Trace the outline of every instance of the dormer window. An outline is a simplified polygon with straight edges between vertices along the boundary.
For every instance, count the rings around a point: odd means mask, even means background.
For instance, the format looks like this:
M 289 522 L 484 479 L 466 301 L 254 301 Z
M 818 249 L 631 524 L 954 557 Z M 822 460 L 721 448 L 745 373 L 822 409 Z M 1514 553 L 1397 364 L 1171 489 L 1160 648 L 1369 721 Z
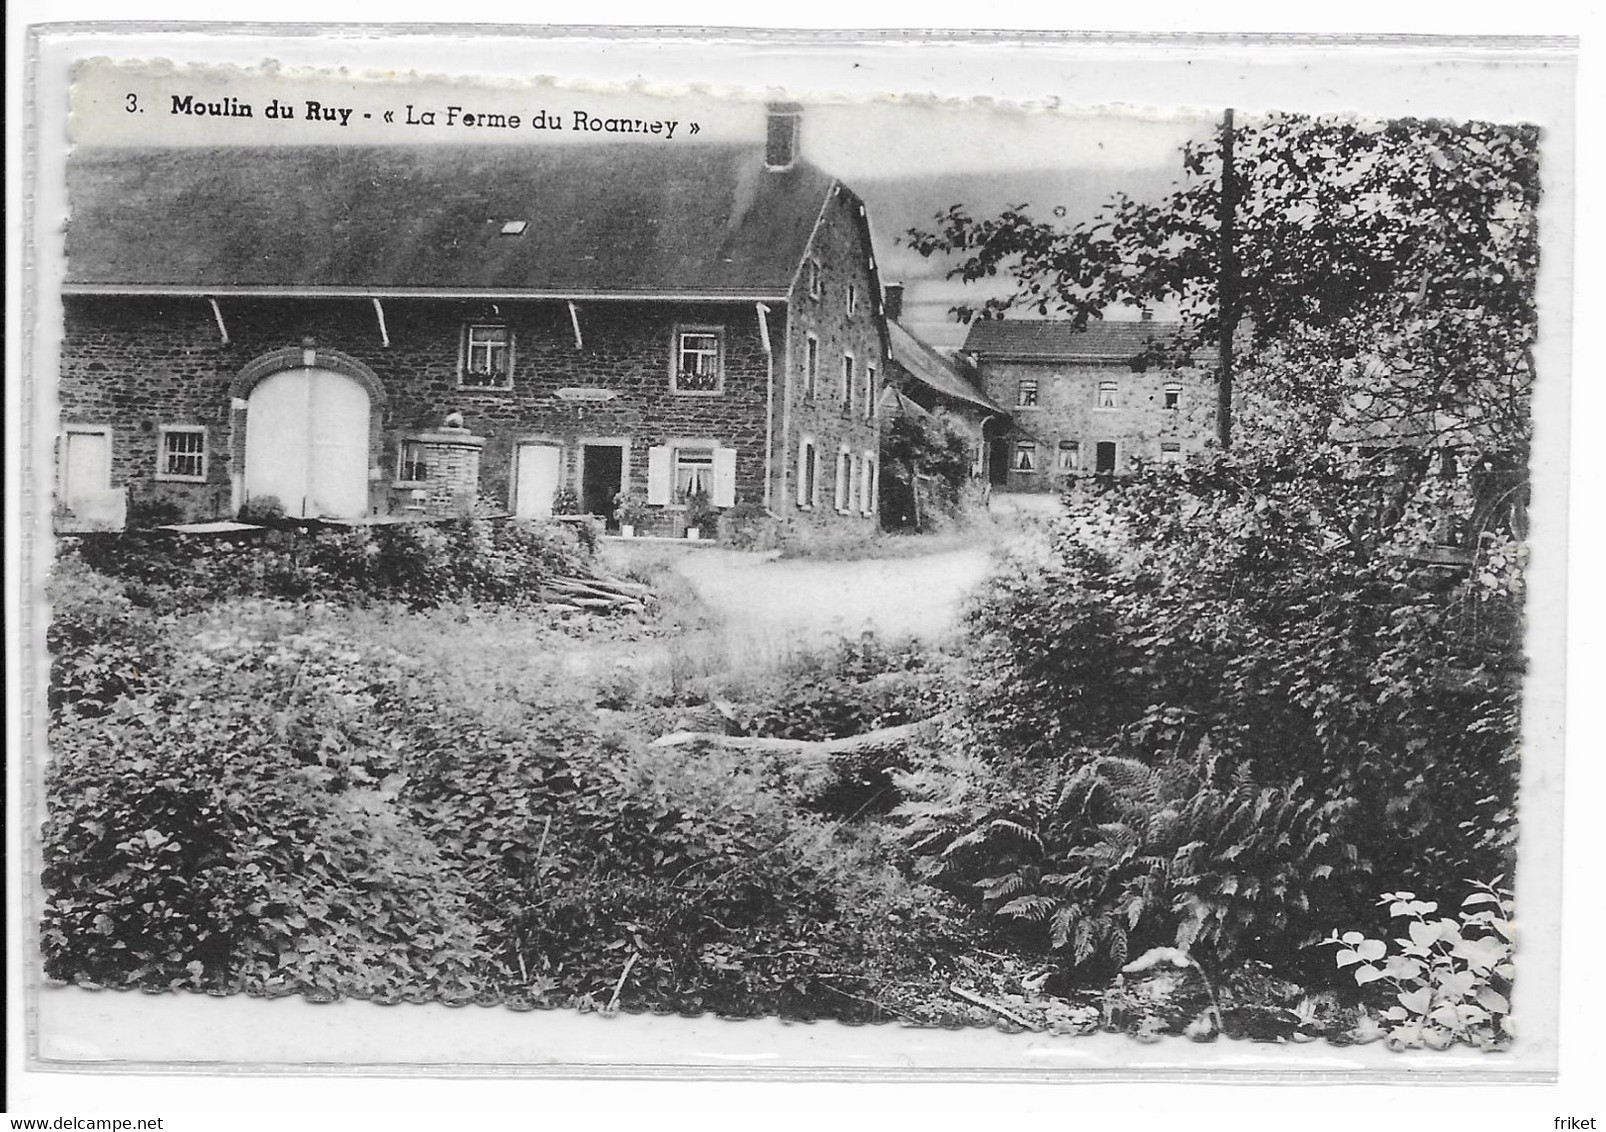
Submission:
M 676 329 L 672 388 L 679 393 L 713 394 L 722 391 L 723 377 L 723 329 L 719 327 L 702 326 L 698 327 L 680 327 Z
M 513 337 L 511 329 L 505 324 L 479 323 L 469 325 L 465 328 L 460 381 L 461 387 L 500 389 L 511 388 Z

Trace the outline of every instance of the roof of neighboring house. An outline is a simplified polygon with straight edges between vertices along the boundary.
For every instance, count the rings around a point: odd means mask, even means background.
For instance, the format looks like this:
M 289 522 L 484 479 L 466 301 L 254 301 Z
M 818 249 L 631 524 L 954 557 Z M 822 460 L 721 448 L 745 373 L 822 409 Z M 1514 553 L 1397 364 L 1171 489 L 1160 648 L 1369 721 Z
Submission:
M 67 290 L 231 291 L 244 290 L 528 293 L 570 297 L 598 294 L 779 299 L 787 295 L 835 179 L 802 161 L 783 173 L 765 171 L 762 145 L 657 143 L 586 145 L 139 148 L 81 147 L 68 162 Z M 509 221 L 528 222 L 521 235 L 502 234 Z
M 1124 363 L 1157 345 L 1163 346 L 1181 328 L 1179 323 L 1152 321 L 1089 321 L 1084 329 L 1078 330 L 1070 321 L 993 319 L 972 321 L 962 351 L 991 360 L 1040 361 L 1067 361 Z
M 1007 411 L 973 385 L 952 363 L 916 337 L 898 322 L 889 320 L 888 326 L 892 358 L 918 382 L 942 396 L 1000 414 Z

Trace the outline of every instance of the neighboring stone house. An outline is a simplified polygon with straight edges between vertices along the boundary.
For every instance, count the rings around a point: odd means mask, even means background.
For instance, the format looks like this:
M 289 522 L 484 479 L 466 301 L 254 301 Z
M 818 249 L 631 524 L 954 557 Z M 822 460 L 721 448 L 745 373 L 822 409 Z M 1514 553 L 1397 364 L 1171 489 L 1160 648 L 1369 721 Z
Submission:
M 979 382 L 993 400 L 1010 408 L 1012 429 L 989 442 L 989 478 L 995 487 L 1022 492 L 1059 490 L 1073 474 L 1122 474 L 1139 461 L 1178 461 L 1203 448 L 1214 435 L 1216 390 L 1213 373 L 1190 357 L 1178 357 L 1172 344 L 1178 326 L 1146 319 L 1138 322 L 1092 322 L 1082 331 L 1063 321 L 989 320 L 973 322 L 959 355 L 975 368 Z
M 79 149 L 70 160 L 58 500 L 72 511 L 113 513 L 125 498 L 133 517 L 223 518 L 272 496 L 290 516 L 350 519 L 457 514 L 482 499 L 522 517 L 542 517 L 571 489 L 583 511 L 613 520 L 616 494 L 627 490 L 646 499 L 650 533 L 678 533 L 688 493 L 703 490 L 718 508 L 746 502 L 806 524 L 872 524 L 877 511 L 878 399 L 889 348 L 864 205 L 847 187 L 799 157 L 799 108 L 772 105 L 765 144 L 671 142 L 552 145 Z
M 902 284 L 885 285 L 885 304 L 892 359 L 889 395 L 884 401 L 894 413 L 911 405 L 942 420 L 970 441 L 975 452 L 974 475 L 981 476 L 986 468 L 986 435 L 990 432 L 1001 434 L 1008 432 L 1009 412 L 974 384 L 963 368 L 922 341 L 902 324 Z

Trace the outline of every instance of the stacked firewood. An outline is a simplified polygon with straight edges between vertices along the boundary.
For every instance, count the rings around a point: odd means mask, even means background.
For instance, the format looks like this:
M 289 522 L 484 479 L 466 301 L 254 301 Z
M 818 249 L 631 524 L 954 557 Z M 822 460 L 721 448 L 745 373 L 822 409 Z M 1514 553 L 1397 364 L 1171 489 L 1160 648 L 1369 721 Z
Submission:
M 540 592 L 540 598 L 546 607 L 562 611 L 602 613 L 644 613 L 652 599 L 651 588 L 645 585 L 605 576 L 553 576 L 544 580 Z

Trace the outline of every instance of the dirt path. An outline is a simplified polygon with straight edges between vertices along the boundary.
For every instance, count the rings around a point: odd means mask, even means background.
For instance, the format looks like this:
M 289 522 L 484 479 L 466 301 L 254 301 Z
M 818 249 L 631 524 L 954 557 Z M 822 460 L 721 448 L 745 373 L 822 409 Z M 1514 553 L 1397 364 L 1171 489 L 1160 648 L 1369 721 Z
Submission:
M 812 636 L 835 632 L 857 632 L 870 627 L 888 636 L 943 634 L 957 623 L 962 599 L 986 576 L 990 563 L 990 550 L 980 546 L 922 556 L 851 561 L 777 560 L 772 557 L 722 550 L 707 550 L 681 556 L 675 566 L 730 629 L 742 632 L 771 632 Z

